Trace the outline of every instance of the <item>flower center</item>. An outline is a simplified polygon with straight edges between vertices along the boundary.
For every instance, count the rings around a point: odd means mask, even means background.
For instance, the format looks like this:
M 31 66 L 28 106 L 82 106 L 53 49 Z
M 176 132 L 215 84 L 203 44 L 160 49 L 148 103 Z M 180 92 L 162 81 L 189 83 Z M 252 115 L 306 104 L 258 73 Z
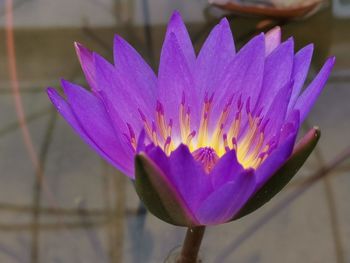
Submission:
M 204 169 L 207 173 L 209 173 L 215 165 L 219 158 L 214 149 L 210 147 L 202 147 L 192 152 L 194 159 L 201 163 L 203 165 Z
M 267 140 L 264 134 L 265 127 L 269 121 L 261 115 L 262 109 L 253 113 L 250 108 L 250 97 L 243 103 L 241 97 L 235 100 L 231 96 L 223 106 L 221 113 L 215 121 L 210 119 L 212 113 L 214 94 L 211 95 L 205 94 L 201 114 L 199 128 L 196 130 L 191 128 L 191 112 L 189 106 L 186 101 L 184 92 L 179 107 L 179 133 L 174 138 L 180 138 L 180 141 L 174 141 L 173 129 L 173 119 L 166 119 L 164 108 L 161 102 L 157 101 L 154 120 L 150 122 L 140 109 L 139 111 L 148 139 L 157 146 L 162 147 L 164 151 L 168 156 L 180 143 L 187 144 L 195 159 L 202 163 L 204 168 L 209 171 L 220 157 L 230 150 L 235 150 L 237 154 L 237 158 L 243 167 L 256 169 L 266 158 L 276 145 L 275 139 Z M 136 139 L 131 127 L 128 124 L 130 137 L 129 139 L 134 149 L 136 149 Z M 245 105 L 245 113 L 242 106 Z

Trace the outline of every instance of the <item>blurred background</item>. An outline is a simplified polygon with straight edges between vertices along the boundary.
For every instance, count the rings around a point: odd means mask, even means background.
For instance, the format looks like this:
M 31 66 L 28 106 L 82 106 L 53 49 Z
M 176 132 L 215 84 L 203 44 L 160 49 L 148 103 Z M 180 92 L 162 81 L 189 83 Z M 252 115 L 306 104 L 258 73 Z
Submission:
M 163 262 L 169 252 L 181 245 L 186 229 L 171 226 L 146 213 L 140 205 L 131 182 L 102 160 L 81 141 L 50 104 L 45 92 L 47 86 L 59 87 L 60 77 L 87 86 L 74 51 L 73 42 L 77 41 L 110 59 L 112 55 L 113 36 L 116 32 L 131 43 L 156 71 L 167 21 L 174 9 L 180 10 L 197 51 L 212 27 L 225 15 L 229 19 L 237 46 L 241 46 L 257 33 L 281 25 L 284 39 L 294 35 L 297 50 L 309 43 L 316 44 L 308 81 L 312 79 L 328 56 L 335 55 L 338 60 L 326 87 L 303 127 L 301 134 L 315 124 L 323 130 L 321 140 L 313 154 L 296 177 L 279 195 L 257 212 L 233 223 L 208 228 L 202 248 L 201 256 L 204 262 L 265 263 L 283 262 L 330 263 L 350 263 L 350 163 L 346 158 L 350 143 L 350 0 L 316 1 L 211 1 L 215 6 L 203 0 L 0 0 L 0 263 L 22 262 L 35 263 L 100 262 L 104 263 L 129 262 Z

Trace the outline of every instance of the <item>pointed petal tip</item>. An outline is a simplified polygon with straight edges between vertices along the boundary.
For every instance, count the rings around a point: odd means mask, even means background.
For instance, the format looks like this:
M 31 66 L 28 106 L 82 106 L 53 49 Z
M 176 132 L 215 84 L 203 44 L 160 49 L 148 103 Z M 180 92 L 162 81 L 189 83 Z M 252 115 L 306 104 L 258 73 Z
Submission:
M 46 90 L 46 92 L 49 98 L 53 105 L 57 107 L 58 103 L 59 105 L 59 100 L 62 99 L 62 98 L 55 88 L 49 87 L 47 87 Z
M 328 58 L 327 61 L 328 62 L 332 64 L 332 67 L 334 65 L 336 61 L 336 57 L 334 56 L 332 56 Z
M 280 44 L 280 48 L 284 47 L 284 51 L 282 52 L 290 51 L 288 52 L 293 52 L 294 54 L 294 39 L 293 37 L 289 37 L 288 39 Z M 276 51 L 281 49 L 276 48 L 275 51 Z
M 312 52 L 314 49 L 314 43 L 310 43 L 303 48 L 305 49 L 311 49 Z
M 79 59 L 81 59 L 82 56 L 91 55 L 92 53 L 93 52 L 89 49 L 85 47 L 85 46 L 78 42 L 74 42 L 74 45 L 76 53 Z
M 98 67 L 99 64 L 102 64 L 101 61 L 102 60 L 100 55 L 98 53 L 94 52 L 91 53 L 92 57 L 93 65 L 94 63 L 95 67 Z
M 63 91 L 66 96 L 69 102 L 69 98 L 70 98 L 75 95 L 77 91 L 80 87 L 80 89 L 87 92 L 84 88 L 67 80 L 66 80 L 63 78 L 61 78 L 61 84 Z
M 93 62 L 96 68 L 96 74 L 106 67 L 109 67 L 109 69 L 113 69 L 114 67 L 114 65 L 108 60 L 99 54 L 95 52 L 92 52 L 92 56 Z
M 82 44 L 76 41 L 74 41 L 74 45 L 76 49 L 86 49 Z
M 316 132 L 320 133 L 320 127 L 318 126 L 313 126 L 313 128 L 312 129 Z
M 304 134 L 304 138 L 309 138 L 320 137 L 321 135 L 321 131 L 319 127 L 317 126 L 313 126 L 306 134 L 305 136 Z
M 305 90 L 298 98 L 294 107 L 294 109 L 298 109 L 300 112 L 302 122 L 306 118 L 312 107 L 325 86 L 335 62 L 335 56 L 333 56 L 328 58 L 324 64 L 321 69 L 311 83 Z
M 63 78 L 60 78 L 60 82 L 63 88 L 65 87 L 63 86 L 66 86 L 69 82 Z
M 280 45 L 281 41 L 281 29 L 278 25 L 270 30 L 265 34 L 265 45 L 266 49 L 265 56 L 267 56 L 275 49 Z
M 281 33 L 281 28 L 280 26 L 276 26 L 274 27 L 267 32 L 266 35 L 280 35 Z
M 269 41 L 273 41 L 275 43 L 280 43 L 281 41 L 281 30 L 280 26 L 277 26 L 271 29 L 267 32 L 265 34 L 266 39 Z
M 303 57 L 303 61 L 308 60 L 310 60 L 311 63 L 311 59 L 313 54 L 314 48 L 314 44 L 312 43 L 310 43 L 299 50 L 297 51 L 296 56 L 301 56 Z
M 74 41 L 74 46 L 76 50 L 76 51 L 80 51 L 82 49 L 86 49 L 82 44 L 76 41 Z
M 312 132 L 313 130 L 313 134 L 314 138 L 315 138 L 319 139 L 321 136 L 321 130 L 318 126 L 314 126 Z
M 138 153 L 135 156 L 135 163 L 143 165 L 145 163 L 151 162 L 151 161 L 147 156 L 145 152 L 142 151 Z
M 182 143 L 172 152 L 172 154 L 176 152 L 182 152 L 184 154 L 191 154 L 190 150 L 189 150 L 188 146 Z
M 291 36 L 284 42 L 294 42 L 294 38 L 295 37 Z
M 316 145 L 317 142 L 321 136 L 321 132 L 319 127 L 315 126 L 309 130 L 297 143 L 294 148 L 293 153 L 292 155 L 304 148 L 306 147 L 306 145 L 312 144 Z
M 80 49 L 80 48 L 82 45 L 78 42 L 74 41 L 74 46 L 76 49 Z
M 230 25 L 228 19 L 225 17 L 224 17 L 220 20 L 219 24 L 222 26 L 226 27 L 230 27 Z
M 241 51 L 248 47 L 253 47 L 258 46 L 262 48 L 263 46 L 265 51 L 265 34 L 263 32 L 259 34 L 250 39 L 240 50 Z
M 260 33 L 253 38 L 257 38 L 263 40 L 264 40 L 265 36 L 265 34 L 266 33 L 262 32 Z
M 55 88 L 49 87 L 47 89 L 46 87 L 46 92 L 52 104 L 54 105 L 58 112 L 60 112 L 62 115 L 62 109 L 64 112 L 64 106 L 65 100 L 59 93 Z M 63 110 L 62 108 L 63 106 Z
M 335 56 L 331 56 L 330 58 L 329 56 L 321 69 L 318 74 L 319 74 L 324 70 L 323 74 L 328 74 L 326 75 L 330 74 L 331 71 L 336 61 L 336 57 Z M 330 76 L 327 76 L 327 80 L 328 78 Z
M 319 73 L 323 71 L 324 69 L 324 73 L 322 74 L 330 74 L 331 71 L 336 61 L 336 57 L 335 56 L 331 56 L 327 58 L 320 71 L 319 72 Z M 328 77 L 327 78 L 328 80 Z
M 126 42 L 123 37 L 118 34 L 114 34 L 114 40 L 113 38 L 114 44 L 114 45 L 118 44 L 122 44 L 122 43 Z
M 180 24 L 184 24 L 184 22 L 180 12 L 177 10 L 175 10 L 171 15 L 168 22 L 168 28 L 172 28 L 174 26 L 178 26 Z
M 294 44 L 295 40 L 294 42 L 294 37 L 292 36 L 288 38 L 286 42 L 289 44 L 287 45 L 290 45 L 294 50 Z
M 320 127 L 316 126 L 314 126 L 311 130 L 312 134 L 314 138 L 320 138 L 321 134 L 321 130 Z
M 67 80 L 63 78 L 61 78 L 60 81 L 61 85 L 63 89 L 64 93 L 66 93 L 66 91 L 69 91 L 71 87 L 71 83 Z
M 272 31 L 277 32 L 281 33 L 279 32 L 281 32 L 281 27 L 279 26 L 274 26 L 276 27 L 272 28 Z
M 101 60 L 102 58 L 102 56 L 96 52 L 93 51 L 91 54 L 93 59 L 93 61 L 95 64 L 97 60 Z
M 262 32 L 256 36 L 250 41 L 247 43 L 255 41 L 259 43 L 260 41 L 265 48 L 265 34 Z
M 58 92 L 53 88 L 51 87 L 47 87 L 46 90 L 46 92 L 48 95 L 50 97 L 56 93 Z
M 129 43 L 121 36 L 117 34 L 114 35 L 113 44 L 114 62 L 114 63 L 116 66 L 118 62 L 117 60 L 118 56 L 124 52 L 128 52 L 129 48 Z M 93 54 L 95 61 L 101 58 L 99 54 Z
M 185 24 L 179 12 L 175 11 L 170 18 L 167 26 L 165 38 L 163 43 L 162 52 L 163 54 L 163 50 L 167 49 L 165 43 L 167 43 L 170 34 L 173 33 L 177 36 L 176 37 L 179 47 L 179 50 L 183 53 L 186 60 L 189 65 L 194 65 L 196 57 L 192 42 Z M 162 59 L 162 54 L 161 57 Z
M 138 137 L 137 144 L 136 153 L 144 152 L 146 147 L 145 142 L 145 138 L 146 134 L 145 133 L 145 129 L 142 129 L 139 136 Z
M 181 19 L 182 21 L 182 17 L 180 12 L 178 11 L 180 10 L 174 10 L 171 15 L 170 20 L 175 19 Z
M 317 127 L 313 127 L 297 142 L 289 159 L 293 159 L 299 155 L 303 155 L 307 152 L 308 152 L 306 158 L 309 156 L 317 144 L 321 136 L 321 132 L 319 128 Z

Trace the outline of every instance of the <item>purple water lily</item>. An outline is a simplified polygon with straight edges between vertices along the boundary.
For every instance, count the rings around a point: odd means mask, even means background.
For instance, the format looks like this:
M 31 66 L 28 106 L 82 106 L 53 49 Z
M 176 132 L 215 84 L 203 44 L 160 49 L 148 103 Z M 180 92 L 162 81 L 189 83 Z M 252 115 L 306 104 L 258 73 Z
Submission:
M 281 43 L 281 33 L 278 27 L 265 34 L 257 35 L 236 53 L 234 42 L 228 22 L 225 18 L 212 30 L 197 56 L 179 13 L 175 12 L 170 19 L 161 53 L 158 76 L 129 44 L 119 36 L 114 37 L 114 65 L 77 43 L 76 50 L 91 91 L 63 79 L 62 84 L 66 99 L 62 98 L 55 89 L 48 88 L 49 97 L 60 113 L 82 138 L 88 144 L 105 159 L 134 181 L 139 195 L 151 212 L 168 222 L 181 225 L 210 225 L 223 223 L 235 218 L 245 205 L 273 176 L 291 157 L 299 128 L 322 90 L 334 63 L 334 58 L 329 58 L 310 85 L 302 93 L 302 88 L 307 75 L 314 47 L 310 44 L 294 54 L 293 38 Z

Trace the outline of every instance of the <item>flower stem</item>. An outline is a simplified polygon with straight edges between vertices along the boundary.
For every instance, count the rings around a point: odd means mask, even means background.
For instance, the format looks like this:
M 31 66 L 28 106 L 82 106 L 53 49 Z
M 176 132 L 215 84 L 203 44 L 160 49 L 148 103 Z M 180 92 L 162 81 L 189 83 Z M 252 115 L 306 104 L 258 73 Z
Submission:
M 188 228 L 182 249 L 181 254 L 178 260 L 177 259 L 177 263 L 196 263 L 197 261 L 198 254 L 202 240 L 203 236 L 204 236 L 205 228 L 204 226 L 200 226 L 196 227 L 190 227 Z

